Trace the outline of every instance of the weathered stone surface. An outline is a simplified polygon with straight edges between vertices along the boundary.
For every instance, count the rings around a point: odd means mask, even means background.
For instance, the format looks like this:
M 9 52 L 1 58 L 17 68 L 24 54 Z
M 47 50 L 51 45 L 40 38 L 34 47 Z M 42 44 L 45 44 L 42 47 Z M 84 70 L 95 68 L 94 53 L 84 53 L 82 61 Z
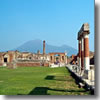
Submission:
M 81 36 L 85 34 L 89 34 L 90 33 L 89 30 L 89 24 L 88 23 L 84 23 L 78 33 L 78 39 L 77 37 L 78 41 L 81 37 Z

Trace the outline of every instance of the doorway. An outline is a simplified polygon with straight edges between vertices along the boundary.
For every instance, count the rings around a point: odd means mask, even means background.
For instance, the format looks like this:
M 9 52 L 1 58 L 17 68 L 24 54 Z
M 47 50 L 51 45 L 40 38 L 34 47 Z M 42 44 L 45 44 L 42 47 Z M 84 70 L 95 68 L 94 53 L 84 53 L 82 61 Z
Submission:
M 7 58 L 4 58 L 4 63 L 7 63 Z

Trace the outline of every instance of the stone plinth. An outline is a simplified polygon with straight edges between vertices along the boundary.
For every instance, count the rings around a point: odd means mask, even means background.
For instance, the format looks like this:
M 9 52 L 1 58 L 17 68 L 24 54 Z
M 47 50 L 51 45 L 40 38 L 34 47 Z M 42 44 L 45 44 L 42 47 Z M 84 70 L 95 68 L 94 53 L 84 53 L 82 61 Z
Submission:
M 87 79 L 91 81 L 94 81 L 95 79 L 94 75 L 95 76 L 93 68 L 92 70 L 86 70 L 85 69 L 84 74 L 82 78 Z

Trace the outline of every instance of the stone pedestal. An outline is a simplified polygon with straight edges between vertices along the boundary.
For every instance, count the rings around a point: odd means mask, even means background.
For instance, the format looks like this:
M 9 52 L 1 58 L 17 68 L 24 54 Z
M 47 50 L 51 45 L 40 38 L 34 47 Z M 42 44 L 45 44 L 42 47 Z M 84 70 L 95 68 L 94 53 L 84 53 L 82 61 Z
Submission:
M 89 74 L 89 70 L 85 70 L 83 75 L 82 78 L 87 79 L 88 79 Z
M 95 79 L 94 74 L 94 70 L 85 70 L 84 72 L 84 76 L 83 74 L 82 78 L 87 79 L 91 81 L 94 81 L 94 77 Z

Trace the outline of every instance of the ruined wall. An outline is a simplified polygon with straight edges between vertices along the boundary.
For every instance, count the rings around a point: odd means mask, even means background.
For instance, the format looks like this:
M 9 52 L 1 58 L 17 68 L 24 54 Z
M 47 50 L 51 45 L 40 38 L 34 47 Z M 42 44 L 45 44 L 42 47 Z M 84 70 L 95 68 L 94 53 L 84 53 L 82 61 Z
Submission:
M 14 54 L 12 53 L 10 53 L 9 56 L 9 62 L 12 62 L 14 58 Z
M 42 66 L 49 67 L 49 63 L 44 63 L 44 65 Z
M 0 63 L 0 66 L 3 66 L 3 63 Z
M 15 64 L 17 65 L 15 66 L 20 67 L 33 67 L 37 66 L 37 67 L 42 65 L 38 62 L 19 62 Z
M 56 63 L 54 62 L 62 63 L 66 63 L 67 60 L 65 59 L 67 59 L 65 53 L 58 53 L 60 52 L 55 53 L 51 53 L 43 55 L 44 54 L 34 54 L 26 52 L 11 51 L 7 51 L 9 52 L 5 52 L 2 56 L 2 62 L 0 62 L 1 67 L 2 65 L 5 66 L 11 66 L 12 68 L 12 64 L 9 63 L 12 63 L 17 62 L 16 66 L 24 66 L 28 67 L 29 65 L 29 67 L 34 66 L 47 66 L 47 68 L 50 64 L 51 63 Z M 4 58 L 7 58 L 7 62 L 4 62 Z M 57 54 L 60 56 L 57 56 L 58 60 L 57 60 L 55 55 Z M 50 57 L 52 56 L 52 61 Z
M 67 61 L 65 53 L 55 52 L 53 53 L 49 53 L 50 58 L 50 62 L 53 63 L 57 60 L 56 59 L 55 55 L 60 55 L 58 56 L 57 56 L 60 63 L 66 63 L 66 59 Z

